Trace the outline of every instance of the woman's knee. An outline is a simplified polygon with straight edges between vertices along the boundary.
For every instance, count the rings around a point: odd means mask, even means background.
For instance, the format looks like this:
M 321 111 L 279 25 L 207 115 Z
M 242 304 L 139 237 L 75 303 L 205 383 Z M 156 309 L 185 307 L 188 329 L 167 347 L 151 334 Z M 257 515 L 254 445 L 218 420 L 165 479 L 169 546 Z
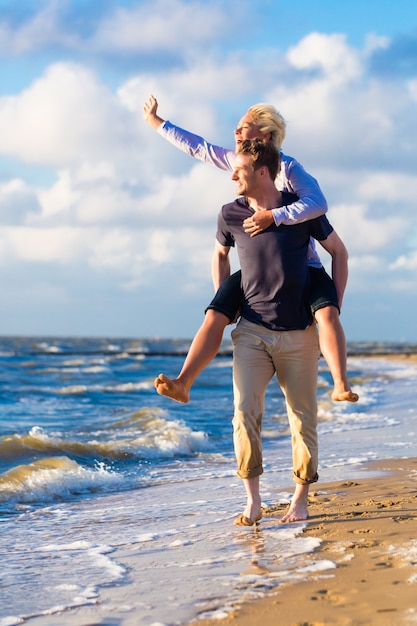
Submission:
M 314 316 L 318 324 L 334 324 L 339 322 L 339 310 L 333 305 L 329 306 L 323 307 L 314 312 Z
M 216 310 L 212 309 L 208 309 L 205 315 L 204 321 L 204 325 L 208 327 L 213 327 L 223 329 L 230 323 L 229 318 L 224 314 Z

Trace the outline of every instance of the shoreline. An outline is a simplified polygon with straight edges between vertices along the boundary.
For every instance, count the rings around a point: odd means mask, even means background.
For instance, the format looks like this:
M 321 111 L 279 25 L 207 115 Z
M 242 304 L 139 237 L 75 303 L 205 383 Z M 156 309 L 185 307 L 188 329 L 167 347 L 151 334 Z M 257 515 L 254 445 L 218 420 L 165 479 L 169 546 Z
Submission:
M 348 353 L 347 358 L 369 358 L 373 359 L 396 360 L 404 360 L 417 361 L 417 353 L 413 352 L 406 352 L 402 353 L 398 352 L 383 352 L 379 353 L 374 353 L 370 354 L 366 353 Z
M 356 626 L 360 625 L 395 626 L 417 624 L 417 541 L 415 532 L 417 519 L 417 458 L 386 460 L 365 465 L 372 471 L 384 472 L 385 475 L 323 484 L 310 494 L 310 517 L 302 535 L 319 538 L 322 542 L 312 556 L 335 562 L 335 569 L 307 574 L 303 581 L 281 585 L 263 599 L 237 607 L 234 613 L 221 620 L 200 620 L 191 623 L 200 626 L 252 626 L 257 623 L 266 626 Z M 276 516 L 278 520 L 285 508 L 278 506 L 273 510 L 266 511 L 266 517 Z
M 363 476 L 349 480 L 317 484 L 316 489 L 311 491 L 309 509 L 310 516 L 300 536 L 318 538 L 321 542 L 317 549 L 306 555 L 306 578 L 297 581 L 291 580 L 267 592 L 264 598 L 234 605 L 227 618 L 195 619 L 180 624 L 192 626 L 329 626 L 410 626 L 417 624 L 417 540 L 415 531 L 417 520 L 417 458 L 390 459 L 365 464 Z M 138 600 L 134 584 L 100 588 L 100 602 L 30 619 L 31 626 L 89 626 L 101 624 L 117 624 L 121 626 L 164 626 L 151 620 L 145 623 L 139 619 L 134 608 Z M 141 571 L 142 565 L 140 553 L 124 550 L 118 553 L 117 561 L 132 570 Z M 281 517 L 288 504 L 278 504 L 264 512 L 264 520 L 268 522 L 269 532 L 275 520 L 279 533 Z M 315 566 L 318 560 L 329 561 L 334 565 L 331 569 L 318 570 Z M 249 538 L 254 531 L 252 527 L 245 530 Z M 258 528 L 262 533 L 262 520 Z

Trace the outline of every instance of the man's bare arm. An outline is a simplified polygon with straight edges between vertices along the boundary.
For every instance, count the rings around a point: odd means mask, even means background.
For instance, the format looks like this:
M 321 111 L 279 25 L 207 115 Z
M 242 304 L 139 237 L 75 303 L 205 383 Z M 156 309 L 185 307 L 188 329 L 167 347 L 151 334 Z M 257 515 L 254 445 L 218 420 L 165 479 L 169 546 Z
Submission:
M 215 290 L 216 292 L 219 287 L 230 274 L 230 259 L 229 257 L 230 247 L 226 247 L 221 245 L 218 241 L 216 241 L 212 257 L 212 277 Z

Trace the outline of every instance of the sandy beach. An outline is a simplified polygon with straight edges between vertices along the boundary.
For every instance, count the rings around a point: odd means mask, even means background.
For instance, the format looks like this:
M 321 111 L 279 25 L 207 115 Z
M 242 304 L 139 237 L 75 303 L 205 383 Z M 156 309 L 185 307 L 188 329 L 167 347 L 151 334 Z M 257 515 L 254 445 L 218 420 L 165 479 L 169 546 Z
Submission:
M 334 567 L 321 572 L 306 572 L 305 579 L 297 583 L 282 584 L 263 599 L 242 604 L 225 618 L 193 621 L 189 626 L 314 626 L 403 626 L 417 624 L 417 458 L 384 461 L 367 465 L 370 475 L 364 470 L 363 478 L 348 481 L 322 484 L 311 492 L 310 517 L 303 534 L 321 538 L 320 548 L 306 557 L 317 562 L 317 554 L 322 559 L 333 563 Z M 40 616 L 29 621 L 35 626 L 92 626 L 114 624 L 126 626 L 151 626 L 138 620 L 133 609 L 136 598 L 135 585 L 123 585 L 119 587 L 103 588 L 100 603 L 49 616 Z M 140 556 L 122 551 L 118 559 L 133 570 L 141 570 Z M 269 524 L 276 519 L 277 532 L 285 506 L 278 505 L 264 512 Z M 252 528 L 247 528 L 248 533 L 258 532 Z M 375 478 L 375 471 L 384 472 Z
M 307 574 L 304 582 L 280 586 L 270 597 L 237 608 L 234 614 L 223 620 L 199 621 L 200 626 L 256 626 L 320 626 L 324 625 L 353 626 L 366 625 L 397 626 L 417 623 L 417 458 L 384 461 L 367 467 L 385 472 L 383 476 L 356 480 L 323 484 L 311 493 L 310 518 L 304 533 L 321 539 L 320 556 L 333 562 L 336 567 L 321 574 Z M 266 516 L 278 519 L 284 508 L 266 511 Z

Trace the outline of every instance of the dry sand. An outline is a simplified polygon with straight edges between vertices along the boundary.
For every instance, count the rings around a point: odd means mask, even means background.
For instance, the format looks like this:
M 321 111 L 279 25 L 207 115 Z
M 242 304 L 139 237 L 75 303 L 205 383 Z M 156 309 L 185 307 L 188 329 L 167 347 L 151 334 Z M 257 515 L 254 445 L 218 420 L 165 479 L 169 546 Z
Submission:
M 237 608 L 234 614 L 223 620 L 198 621 L 199 626 L 321 626 L 327 625 L 348 626 L 397 626 L 417 624 L 417 459 L 388 460 L 368 466 L 373 470 L 378 469 L 388 472 L 381 477 L 363 478 L 358 480 L 323 484 L 311 492 L 310 517 L 304 534 L 320 538 L 322 542 L 318 550 L 320 558 L 332 560 L 337 566 L 334 570 L 313 574 L 300 583 L 280 586 L 270 597 Z M 278 519 L 283 510 L 267 511 L 267 516 Z M 317 551 L 311 558 L 317 559 Z

